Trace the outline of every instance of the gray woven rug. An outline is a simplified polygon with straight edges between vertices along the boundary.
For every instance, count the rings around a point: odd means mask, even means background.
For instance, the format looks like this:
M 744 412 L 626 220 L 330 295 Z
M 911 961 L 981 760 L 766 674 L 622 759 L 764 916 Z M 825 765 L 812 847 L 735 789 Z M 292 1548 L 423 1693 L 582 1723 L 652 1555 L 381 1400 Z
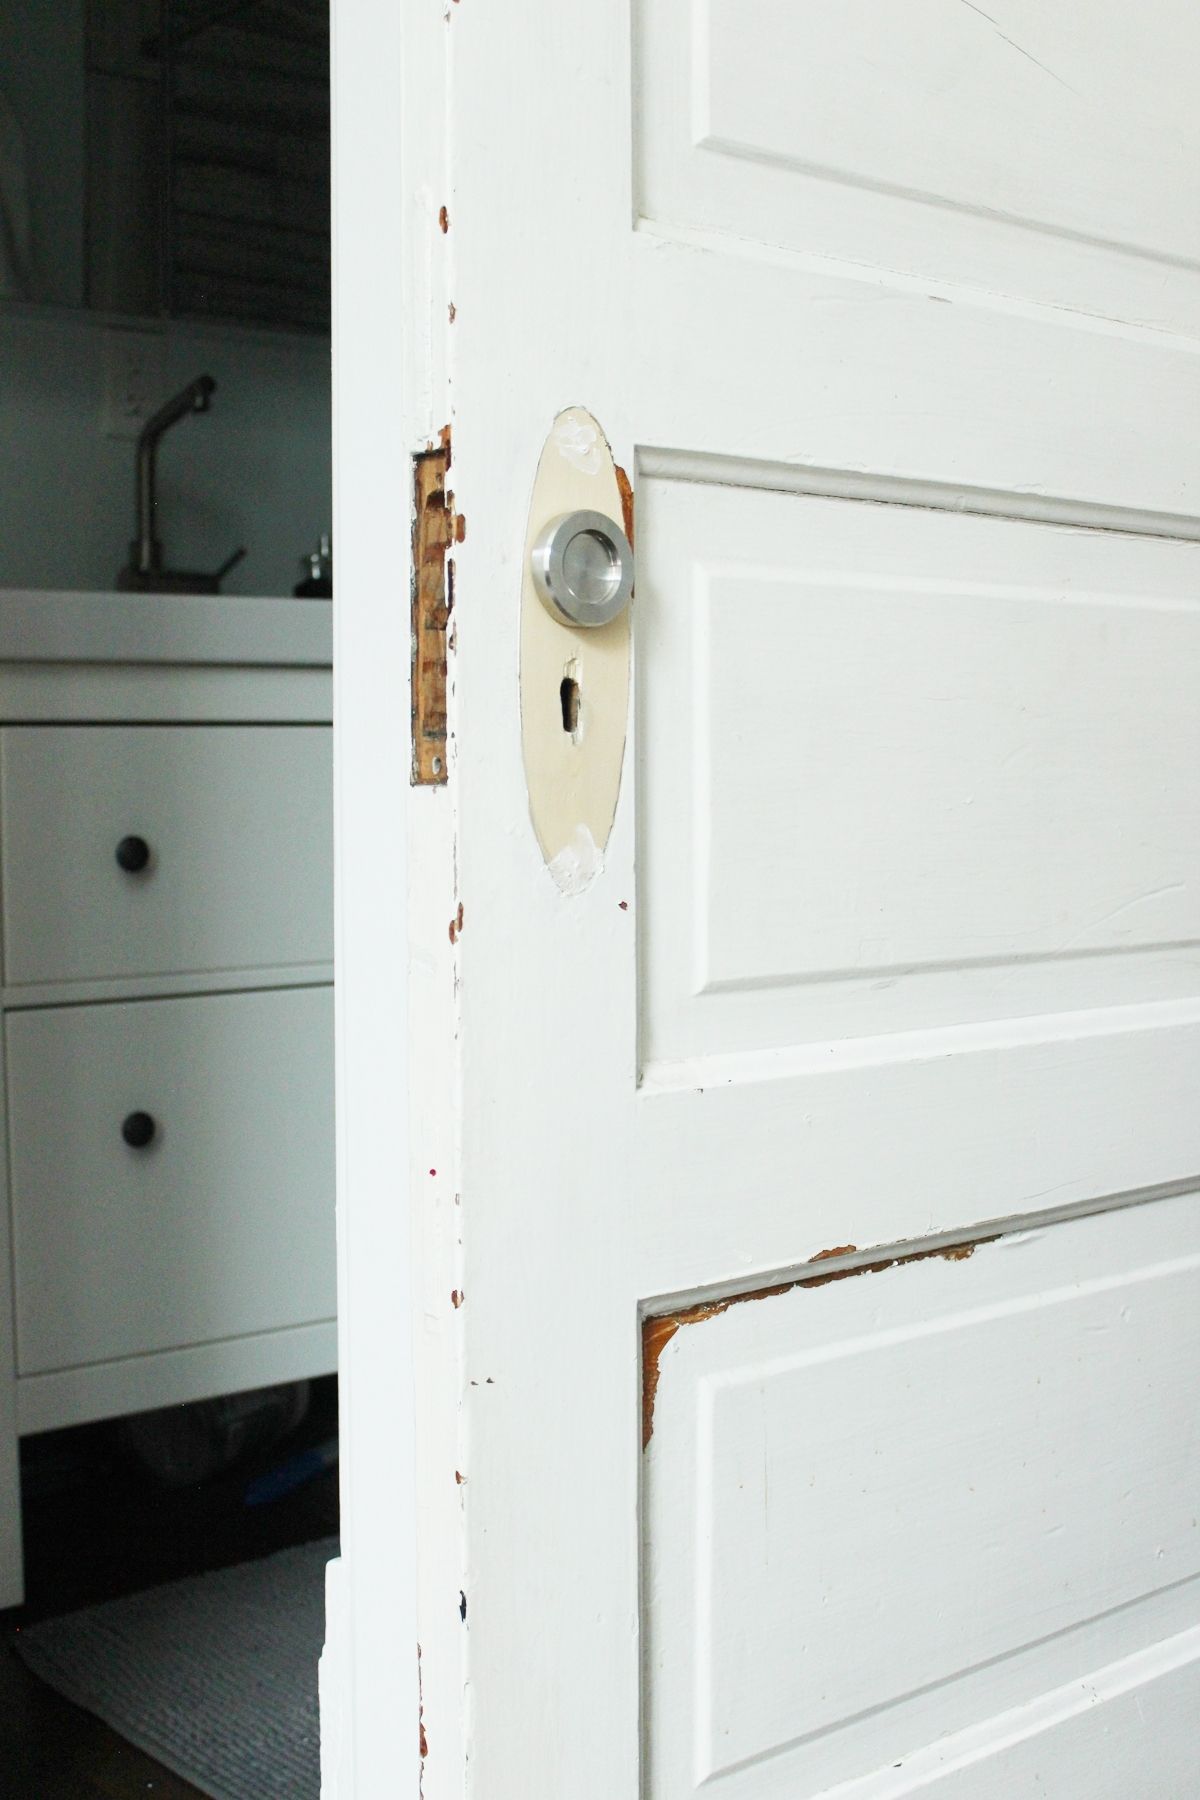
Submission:
M 14 1646 L 34 1673 L 208 1795 L 227 1800 L 320 1800 L 317 1665 L 324 1637 L 324 1568 L 337 1551 L 337 1539 L 324 1539 L 250 1563 L 184 1580 L 33 1625 L 18 1634 Z

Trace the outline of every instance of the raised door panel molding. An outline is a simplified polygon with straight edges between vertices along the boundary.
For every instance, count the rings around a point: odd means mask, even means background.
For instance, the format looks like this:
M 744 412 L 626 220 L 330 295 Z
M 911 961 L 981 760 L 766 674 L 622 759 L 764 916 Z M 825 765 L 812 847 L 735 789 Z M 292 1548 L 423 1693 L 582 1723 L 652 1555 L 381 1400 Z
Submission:
M 880 264 L 934 280 L 962 281 L 998 291 L 1183 329 L 1196 325 L 1200 255 L 1200 133 L 1192 90 L 1200 53 L 1200 15 L 1183 0 L 1150 0 L 1138 9 L 1103 0 L 1058 10 L 1031 0 L 995 0 L 987 7 L 936 0 L 853 0 L 835 7 L 806 0 L 638 0 L 638 208 L 644 219 L 669 227 L 723 231 L 768 247 Z
M 1200 674 L 1200 545 L 904 505 L 877 505 L 684 481 L 648 480 L 640 492 L 639 687 L 642 800 L 638 865 L 643 1066 L 954 1027 L 985 1027 L 1084 1012 L 1111 1029 L 1113 1008 L 1180 1006 L 1198 994 L 1200 811 L 1195 802 Z
M 1030 1737 L 1099 1706 L 1091 1732 L 1110 1730 L 1102 1703 L 1185 1670 L 1196 1695 L 1200 1558 L 1191 1474 L 1189 1370 L 1200 1353 L 1200 1205 L 1194 1195 L 887 1265 L 810 1277 L 776 1292 L 683 1312 L 660 1328 L 651 1381 L 644 1491 L 644 1644 L 652 1800 L 713 1793 L 723 1800 L 783 1800 L 861 1779 L 863 1794 L 915 1793 L 969 1751 L 983 1794 L 1005 1792 L 993 1768 Z M 1062 1792 L 1051 1746 L 1043 1763 L 1047 1792 Z M 1080 1407 L 1081 1394 L 1103 1395 L 1103 1407 Z

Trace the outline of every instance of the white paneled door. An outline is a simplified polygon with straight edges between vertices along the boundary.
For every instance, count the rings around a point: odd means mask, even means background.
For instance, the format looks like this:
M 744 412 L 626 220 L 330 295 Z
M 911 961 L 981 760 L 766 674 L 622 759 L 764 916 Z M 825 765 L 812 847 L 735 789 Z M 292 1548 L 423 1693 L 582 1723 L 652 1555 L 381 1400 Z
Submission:
M 451 0 L 423 15 L 413 0 L 402 105 L 409 450 L 450 429 L 455 513 L 447 785 L 413 789 L 410 806 L 423 1792 L 426 1800 L 900 1800 L 1181 1800 L 1200 1793 L 1200 1106 L 1200 109 L 1200 12 L 1184 0 L 988 0 Z M 620 512 L 616 464 L 632 485 L 636 572 L 630 642 L 553 623 L 525 572 L 527 538 L 562 505 Z

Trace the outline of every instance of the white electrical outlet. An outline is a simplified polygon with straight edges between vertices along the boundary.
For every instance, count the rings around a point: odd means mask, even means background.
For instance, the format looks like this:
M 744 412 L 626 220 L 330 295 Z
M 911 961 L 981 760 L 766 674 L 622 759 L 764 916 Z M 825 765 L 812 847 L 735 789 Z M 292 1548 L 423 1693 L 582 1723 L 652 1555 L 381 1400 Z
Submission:
M 102 431 L 109 437 L 135 439 L 147 421 L 168 396 L 165 390 L 165 343 L 161 334 L 142 330 L 110 329 L 104 333 Z

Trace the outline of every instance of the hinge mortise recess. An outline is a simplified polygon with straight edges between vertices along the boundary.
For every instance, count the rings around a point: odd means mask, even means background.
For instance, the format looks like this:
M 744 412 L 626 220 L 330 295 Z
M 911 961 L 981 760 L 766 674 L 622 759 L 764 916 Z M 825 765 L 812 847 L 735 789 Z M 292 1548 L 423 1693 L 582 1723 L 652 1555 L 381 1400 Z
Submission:
M 451 462 L 450 426 L 444 427 L 438 445 L 413 456 L 414 485 L 411 682 L 412 730 L 412 785 L 441 785 L 447 781 L 447 676 L 449 623 L 454 601 L 454 558 L 449 554 L 452 546 L 464 539 L 464 520 L 454 512 L 453 495 L 445 485 Z

